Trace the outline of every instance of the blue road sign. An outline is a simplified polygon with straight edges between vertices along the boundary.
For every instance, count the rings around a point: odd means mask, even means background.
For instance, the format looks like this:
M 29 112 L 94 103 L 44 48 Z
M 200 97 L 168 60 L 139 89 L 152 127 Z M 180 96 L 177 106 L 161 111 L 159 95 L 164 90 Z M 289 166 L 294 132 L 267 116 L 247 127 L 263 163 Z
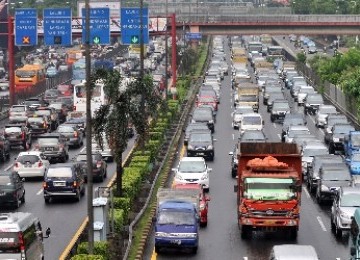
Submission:
M 202 34 L 200 33 L 193 33 L 187 32 L 185 35 L 186 40 L 201 40 L 202 38 Z
M 106 45 L 110 44 L 110 12 L 109 8 L 90 8 L 90 31 L 89 44 L 95 44 Z M 82 10 L 82 42 L 86 44 L 86 10 L 84 7 Z
M 34 8 L 19 8 L 15 9 L 15 45 L 18 46 L 32 46 L 37 45 L 38 38 L 37 35 L 37 10 Z
M 72 17 L 71 8 L 53 8 L 51 9 L 44 9 L 43 13 L 44 21 L 44 39 L 45 45 L 59 45 L 68 46 L 72 44 Z
M 140 8 L 121 8 L 121 36 L 123 44 L 149 44 L 149 29 L 148 27 L 149 23 L 148 8 L 142 8 L 142 14 Z M 141 26 L 142 30 L 143 39 L 141 40 Z M 142 15 L 142 19 L 141 18 Z

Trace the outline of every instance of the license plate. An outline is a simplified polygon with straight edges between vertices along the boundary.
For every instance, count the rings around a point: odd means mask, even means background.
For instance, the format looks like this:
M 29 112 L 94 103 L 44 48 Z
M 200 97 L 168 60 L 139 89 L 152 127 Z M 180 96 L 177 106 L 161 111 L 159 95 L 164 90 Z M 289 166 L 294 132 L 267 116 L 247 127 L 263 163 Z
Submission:
M 62 187 L 66 186 L 66 183 L 65 182 L 61 182 L 55 183 L 54 181 L 53 186 L 58 187 Z
M 52 147 L 46 147 L 45 150 L 48 151 L 53 151 L 54 148 Z
M 173 244 L 181 245 L 181 240 L 177 239 L 173 240 L 171 240 L 170 243 Z
M 204 153 L 203 152 L 199 152 L 196 154 L 200 155 L 204 155 Z

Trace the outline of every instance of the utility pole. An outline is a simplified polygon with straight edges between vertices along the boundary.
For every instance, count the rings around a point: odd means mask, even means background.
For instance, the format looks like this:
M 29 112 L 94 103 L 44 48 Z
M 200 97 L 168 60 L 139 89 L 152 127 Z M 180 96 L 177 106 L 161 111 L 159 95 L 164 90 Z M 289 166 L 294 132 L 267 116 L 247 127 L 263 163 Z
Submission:
M 166 92 L 165 98 L 167 98 L 168 88 L 168 0 L 166 0 L 165 5 L 165 14 L 166 18 L 165 23 L 166 24 L 165 27 L 166 28 L 165 35 L 165 94 Z
M 94 231 L 93 226 L 94 222 L 93 205 L 93 192 L 92 155 L 91 138 L 92 134 L 91 121 L 91 98 L 92 94 L 91 83 L 91 67 L 90 44 L 90 7 L 89 0 L 85 0 L 85 8 L 86 12 L 85 23 L 85 36 L 86 34 L 85 43 L 85 52 L 86 74 L 86 80 L 85 84 L 86 90 L 86 125 L 87 123 L 86 132 L 86 141 L 87 175 L 87 200 L 88 222 L 88 253 L 93 255 L 94 245 Z

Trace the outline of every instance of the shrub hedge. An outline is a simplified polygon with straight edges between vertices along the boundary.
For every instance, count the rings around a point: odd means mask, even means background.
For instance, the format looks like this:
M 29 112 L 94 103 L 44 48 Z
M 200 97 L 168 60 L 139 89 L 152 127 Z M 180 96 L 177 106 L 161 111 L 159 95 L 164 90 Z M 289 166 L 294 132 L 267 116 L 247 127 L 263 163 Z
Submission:
M 74 256 L 70 259 L 73 260 L 105 260 L 107 259 L 100 255 L 94 255 L 82 254 L 78 254 Z
M 78 246 L 77 251 L 78 255 L 84 255 L 90 258 L 80 258 L 76 259 L 77 260 L 87 259 L 102 260 L 108 260 L 109 258 L 109 246 L 107 242 L 105 241 L 97 241 L 95 242 L 94 243 L 94 255 L 88 255 L 88 244 L 87 242 L 83 242 Z M 97 257 L 99 256 L 103 258 L 91 258 L 92 257 Z M 72 260 L 74 259 L 73 257 Z

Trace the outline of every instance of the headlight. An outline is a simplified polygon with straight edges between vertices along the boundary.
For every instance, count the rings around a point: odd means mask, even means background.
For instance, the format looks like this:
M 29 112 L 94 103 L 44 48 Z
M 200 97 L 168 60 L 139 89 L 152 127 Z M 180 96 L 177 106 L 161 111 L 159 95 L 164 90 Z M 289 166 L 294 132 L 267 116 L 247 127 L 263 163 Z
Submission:
M 210 121 L 207 123 L 212 124 L 215 122 L 213 120 L 208 120 Z
M 208 174 L 206 173 L 202 175 L 204 176 L 201 177 L 201 181 L 202 180 L 208 179 Z
M 329 127 L 325 130 L 327 130 L 327 133 L 331 133 L 332 132 L 330 127 Z
M 188 145 L 187 148 L 189 150 L 193 150 L 195 148 L 191 145 Z
M 192 123 L 196 123 L 196 120 L 192 119 L 191 122 Z
M 167 237 L 168 235 L 168 233 L 160 232 L 156 232 L 155 235 L 157 237 Z
M 329 187 L 325 186 L 326 185 L 321 185 L 321 190 L 324 191 L 329 191 Z
M 340 211 L 340 217 L 345 219 L 349 219 L 352 217 L 350 216 L 346 213 L 347 212 L 342 211 Z
M 341 140 L 339 138 L 335 138 L 334 136 L 333 141 L 334 142 L 339 142 Z
M 212 150 L 213 149 L 213 145 L 211 145 L 207 146 L 208 151 L 209 150 Z

